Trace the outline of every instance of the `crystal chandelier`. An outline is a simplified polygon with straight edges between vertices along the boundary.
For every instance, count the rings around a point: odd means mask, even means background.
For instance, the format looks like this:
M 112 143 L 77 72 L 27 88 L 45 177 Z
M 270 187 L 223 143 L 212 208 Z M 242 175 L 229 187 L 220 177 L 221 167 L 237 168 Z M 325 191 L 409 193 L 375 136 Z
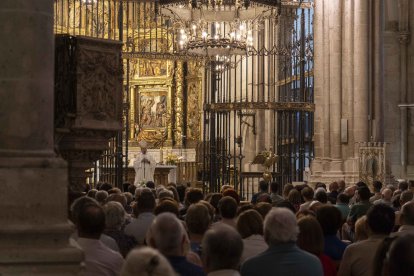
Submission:
M 258 30 L 263 18 L 278 15 L 277 9 L 280 5 L 280 0 L 263 0 L 259 1 L 247 0 L 180 0 L 176 1 L 172 0 L 158 0 L 157 8 L 160 13 L 171 18 L 176 30 L 175 37 L 177 44 L 177 49 L 179 52 L 194 56 L 201 56 L 206 59 L 211 66 L 209 68 L 216 71 L 223 71 L 233 66 L 232 57 L 246 55 L 250 48 L 254 47 L 254 32 Z

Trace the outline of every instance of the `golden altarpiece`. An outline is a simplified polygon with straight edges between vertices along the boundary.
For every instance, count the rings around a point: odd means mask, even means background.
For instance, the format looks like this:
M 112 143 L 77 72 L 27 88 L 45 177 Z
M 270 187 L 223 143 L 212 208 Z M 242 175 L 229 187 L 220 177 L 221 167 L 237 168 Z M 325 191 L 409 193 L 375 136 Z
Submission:
M 184 159 L 178 164 L 177 181 L 195 182 L 196 178 L 195 150 L 200 141 L 202 129 L 201 123 L 202 113 L 202 61 L 172 54 L 175 46 L 174 40 L 175 30 L 169 21 L 155 13 L 154 1 L 77 0 L 55 0 L 55 33 L 106 39 L 123 42 L 122 50 L 124 79 L 123 100 L 123 133 L 110 141 L 110 148 L 90 171 L 89 182 L 104 181 L 119 183 L 131 179 L 131 170 L 115 164 L 128 164 L 139 150 L 138 142 L 144 140 L 148 142 L 150 149 L 160 163 L 171 155 L 178 156 L 191 151 L 190 157 Z M 117 179 L 117 175 L 124 175 L 123 179 Z

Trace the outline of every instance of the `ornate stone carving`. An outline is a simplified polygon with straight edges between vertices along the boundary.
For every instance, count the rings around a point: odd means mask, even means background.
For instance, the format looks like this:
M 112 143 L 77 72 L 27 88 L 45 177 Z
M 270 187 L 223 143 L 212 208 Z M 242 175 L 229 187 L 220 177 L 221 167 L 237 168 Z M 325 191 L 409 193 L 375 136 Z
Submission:
M 371 187 L 374 181 L 378 180 L 385 184 L 386 176 L 386 143 L 374 142 L 369 142 L 367 143 L 361 143 L 359 146 L 359 178 Z
M 201 72 L 200 68 L 203 68 L 201 62 L 197 61 L 188 62 L 188 72 L 187 81 L 188 85 L 187 94 L 187 136 L 189 143 L 191 140 L 196 141 L 200 140 L 201 136 L 201 116 L 202 78 Z
M 55 141 L 57 150 L 68 163 L 69 167 L 69 180 L 71 189 L 82 191 L 85 184 L 86 176 L 85 171 L 93 166 L 93 162 L 97 160 L 108 147 L 108 140 L 116 135 L 122 128 L 122 78 L 121 43 L 91 38 L 60 35 L 56 37 L 56 55 L 55 74 L 56 78 L 55 93 Z
M 177 62 L 177 66 L 175 69 L 175 84 L 176 82 L 175 97 L 174 99 L 175 103 L 175 107 L 174 112 L 175 110 L 175 118 L 174 135 L 177 146 L 181 146 L 183 142 L 183 134 L 184 136 L 183 129 L 183 80 L 184 82 L 183 66 L 182 62 Z

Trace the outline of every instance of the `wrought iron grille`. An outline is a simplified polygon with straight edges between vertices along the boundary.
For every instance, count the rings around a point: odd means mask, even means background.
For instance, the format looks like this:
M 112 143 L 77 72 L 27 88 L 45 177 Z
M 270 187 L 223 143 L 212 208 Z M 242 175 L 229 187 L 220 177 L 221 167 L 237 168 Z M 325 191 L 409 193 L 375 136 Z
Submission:
M 255 44 L 254 50 L 250 51 L 247 56 L 241 58 L 234 57 L 235 68 L 224 72 L 205 71 L 205 77 L 203 151 L 204 155 L 203 180 L 208 191 L 219 191 L 223 184 L 233 184 L 243 198 L 249 198 L 260 178 L 247 180 L 244 176 L 263 170 L 260 166 L 251 166 L 255 155 L 264 150 L 272 149 L 278 156 L 278 162 L 273 168 L 273 180 L 282 185 L 294 181 L 302 181 L 304 168 L 308 166 L 313 154 L 313 49 L 313 1 L 303 1 L 289 4 L 285 1 L 278 18 L 266 18 L 263 27 L 254 38 Z
M 254 50 L 250 51 L 246 57 L 234 57 L 235 68 L 222 72 L 215 73 L 206 69 L 204 73 L 203 86 L 203 105 L 201 143 L 198 148 L 199 160 L 203 160 L 199 174 L 206 190 L 217 192 L 222 184 L 233 184 L 243 197 L 247 198 L 254 189 L 243 184 L 244 180 L 243 173 L 257 173 L 262 168 L 250 164 L 254 156 L 258 152 L 271 147 L 280 158 L 273 168 L 273 179 L 281 184 L 294 181 L 301 181 L 304 168 L 308 166 L 313 154 L 313 13 L 313 0 L 301 1 L 282 1 L 282 9 L 279 17 L 265 19 L 262 29 L 256 34 Z M 156 16 L 154 1 L 84 0 L 55 0 L 55 33 L 66 33 L 74 35 L 84 35 L 104 39 L 121 40 L 124 44 L 123 50 L 124 60 L 124 130 L 114 139 L 109 142 L 110 148 L 91 170 L 93 176 L 90 182 L 107 181 L 119 186 L 128 178 L 127 171 L 129 146 L 128 141 L 133 134 L 135 125 L 131 124 L 130 97 L 131 65 L 139 59 L 157 59 L 175 62 L 195 59 L 179 53 L 175 44 L 177 31 L 171 20 L 160 15 Z M 186 138 L 179 141 L 173 136 L 171 146 L 185 146 Z M 183 85 L 183 95 L 186 95 L 188 87 Z M 183 121 L 184 135 L 187 123 Z M 183 68 L 188 68 L 187 63 L 183 62 Z M 257 185 L 257 180 L 250 185 Z

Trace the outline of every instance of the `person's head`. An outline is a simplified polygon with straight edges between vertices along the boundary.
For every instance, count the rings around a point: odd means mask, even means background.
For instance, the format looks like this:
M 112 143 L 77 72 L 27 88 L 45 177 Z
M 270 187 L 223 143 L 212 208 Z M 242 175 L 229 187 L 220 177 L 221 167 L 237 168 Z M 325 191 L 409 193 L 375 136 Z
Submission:
M 208 210 L 209 212 L 210 220 L 213 220 L 215 214 L 215 210 L 213 206 L 207 201 L 203 200 L 199 201 L 199 203 L 203 204 Z
M 264 219 L 269 212 L 272 208 L 272 205 L 270 203 L 266 202 L 260 202 L 255 205 L 254 209 L 261 214 L 262 218 Z
M 405 191 L 401 193 L 399 201 L 401 206 L 402 206 L 406 203 L 412 201 L 414 196 L 413 192 L 410 190 L 406 190 L 408 191 Z
M 91 198 L 95 198 L 95 196 L 98 191 L 99 190 L 94 189 L 90 189 L 87 194 L 87 196 Z
M 167 187 L 167 189 L 173 193 L 174 200 L 177 202 L 180 202 L 179 196 L 177 191 L 176 186 L 169 184 Z
M 210 198 L 209 203 L 214 207 L 217 214 L 219 213 L 218 206 L 219 201 L 223 198 L 223 195 L 220 193 L 216 193 L 212 194 Z
M 357 219 L 357 220 L 355 223 L 355 242 L 364 240 L 368 239 L 369 233 L 367 223 L 367 219 L 366 215 L 365 215 L 361 217 Z
M 151 189 L 155 189 L 155 183 L 152 181 L 147 181 L 145 184 L 146 187 Z
M 408 186 L 408 182 L 404 181 L 400 182 L 398 185 L 398 189 L 402 191 L 406 191 L 407 190 L 409 185 Z
M 86 204 L 80 210 L 77 222 L 78 236 L 82 238 L 99 239 L 105 228 L 105 214 L 102 207 L 96 204 Z
M 350 186 L 346 188 L 345 187 L 344 194 L 345 194 L 350 198 L 351 198 L 355 195 L 356 189 L 357 188 L 356 185 L 352 185 L 354 186 Z
M 296 212 L 296 210 L 292 203 L 288 202 L 290 201 L 284 200 L 282 201 L 280 201 L 275 204 L 274 203 L 274 207 L 282 208 L 286 208 L 289 209 L 294 215 Z M 271 209 L 267 210 L 270 211 L 270 210 Z
M 266 202 L 270 204 L 271 202 L 272 204 L 272 200 L 269 194 L 267 193 L 263 193 L 261 194 L 257 197 L 257 201 L 258 203 L 261 202 Z
M 208 208 L 202 203 L 200 201 L 199 203 L 193 204 L 188 208 L 185 219 L 189 234 L 205 235 L 204 234 L 210 226 L 212 219 L 210 216 Z
M 122 208 L 126 208 L 127 204 L 127 199 L 125 195 L 116 193 L 114 193 L 109 195 L 106 201 L 107 202 L 113 201 L 118 202 L 124 207 Z
M 125 211 L 123 207 L 119 202 L 112 201 L 107 203 L 103 206 L 103 207 L 105 215 L 105 219 L 106 229 L 116 230 L 120 230 L 125 222 Z
M 109 195 L 114 194 L 121 194 L 122 192 L 119 188 L 113 187 L 115 188 L 110 189 L 108 192 Z
M 373 184 L 374 192 L 377 193 L 381 192 L 381 190 L 383 186 L 382 182 L 380 181 L 374 181 Z
M 316 213 L 313 211 L 309 209 L 306 209 L 302 210 L 296 213 L 296 216 L 297 220 L 301 219 L 302 217 L 309 216 L 316 218 Z
M 134 276 L 138 275 L 143 276 L 175 276 L 176 274 L 174 270 L 171 266 L 168 260 L 157 250 L 150 247 L 139 247 L 141 248 L 134 249 L 129 253 L 122 268 L 120 276 Z
M 98 190 L 101 190 L 109 192 L 109 189 L 110 191 L 113 187 L 111 184 L 107 183 L 102 183 L 99 188 Z
M 321 182 L 317 182 L 315 185 L 315 190 L 319 188 L 323 188 L 326 192 L 326 184 Z
M 331 192 L 335 191 L 338 191 L 339 187 L 339 186 L 338 182 L 334 181 L 335 182 L 331 182 L 329 185 L 329 191 Z
M 314 196 L 314 192 L 312 188 L 308 187 L 306 187 L 301 190 L 301 194 L 305 201 L 312 201 Z
M 137 214 L 143 213 L 146 212 L 153 212 L 153 211 L 155 207 L 156 203 L 154 195 L 151 190 L 147 189 L 143 190 L 142 190 L 138 198 L 136 198 L 137 204 L 135 205 Z
M 368 187 L 366 183 L 362 181 L 360 181 L 356 183 L 357 189 L 364 187 Z
M 249 210 L 254 209 L 254 205 L 251 203 L 246 203 L 244 204 L 239 206 L 237 213 L 237 217 L 238 216 L 243 212 Z
M 293 189 L 294 189 L 294 186 L 291 184 L 290 183 L 286 184 L 283 188 L 283 198 L 287 199 L 288 197 L 289 192 Z
M 327 194 L 325 190 L 321 188 L 318 188 L 315 193 L 314 198 L 315 196 L 315 200 L 316 200 L 323 204 L 326 204 L 328 200 L 328 198 Z
M 174 195 L 172 191 L 165 189 L 163 189 L 158 192 L 158 199 L 161 201 L 165 199 L 169 199 L 174 200 Z
M 185 200 L 186 205 L 189 206 L 192 204 L 199 202 L 199 201 L 204 199 L 204 196 L 202 190 L 198 188 L 189 188 L 186 193 Z
M 393 194 L 393 193 L 390 189 L 386 188 L 382 190 L 381 195 L 383 200 L 387 201 L 391 201 Z
M 234 189 L 230 188 L 228 189 L 227 189 L 222 193 L 223 195 L 223 197 L 228 196 L 233 197 L 236 201 L 238 205 L 240 202 L 240 198 L 238 194 Z
M 140 146 L 141 153 L 145 154 L 147 153 L 147 149 L 148 145 L 146 141 L 143 140 L 139 142 L 139 146 Z
M 371 195 L 369 188 L 365 185 L 366 186 L 362 185 L 357 189 L 358 195 L 359 200 L 362 201 L 368 201 Z M 360 182 L 357 183 L 361 183 L 365 184 L 366 183 Z
M 241 257 L 243 250 L 243 242 L 241 237 L 237 231 L 231 227 L 226 225 L 221 225 L 208 230 L 205 234 L 202 241 L 202 258 L 203 264 L 207 273 L 219 270 L 230 269 L 237 270 L 239 266 Z
M 299 191 L 295 189 L 293 189 L 289 192 L 288 197 L 288 201 L 292 203 L 295 207 L 295 205 L 300 205 L 301 203 L 301 196 Z
M 350 198 L 349 196 L 344 193 L 340 193 L 337 198 L 337 203 L 348 204 L 349 204 Z
M 275 246 L 282 243 L 296 242 L 299 231 L 295 215 L 289 210 L 285 208 L 273 208 L 266 217 L 264 221 L 264 237 L 267 244 Z
M 412 276 L 414 271 L 414 235 L 408 235 L 397 238 L 394 241 L 391 245 L 388 256 L 388 275 L 393 276 Z
M 99 203 L 103 205 L 106 201 L 108 197 L 108 192 L 104 190 L 101 190 L 97 192 L 96 191 L 95 198 Z
M 414 225 L 414 201 L 410 201 L 412 202 L 408 202 L 403 205 L 401 211 L 401 215 L 400 220 L 403 225 Z
M 134 185 L 130 185 L 129 187 L 128 185 L 128 192 L 132 194 L 133 195 L 135 195 L 135 190 L 138 188 Z
M 124 195 L 127 201 L 127 205 L 130 205 L 134 199 L 133 194 L 132 194 L 129 192 L 124 192 L 123 195 L 123 197 Z
M 314 217 L 310 216 L 305 216 L 298 220 L 299 234 L 297 239 L 297 243 L 300 248 L 312 254 L 319 255 L 323 253 L 324 245 L 324 238 L 322 229 L 318 221 Z
M 259 188 L 260 192 L 268 192 L 269 184 L 268 182 L 264 180 L 260 180 L 259 183 Z
M 96 200 L 89 197 L 88 197 L 82 196 L 84 197 L 80 197 L 73 201 L 73 202 L 70 207 L 70 218 L 72 222 L 76 225 L 78 224 L 78 221 L 79 215 L 81 211 L 85 206 L 90 205 L 95 205 L 99 206 L 100 204 Z
M 177 216 L 178 218 L 179 214 L 179 208 L 177 202 L 171 198 L 167 198 L 163 200 L 155 207 L 154 212 L 155 215 L 158 215 L 162 213 L 168 212 L 173 214 Z
M 230 219 L 231 219 L 235 218 L 237 211 L 238 206 L 236 200 L 233 198 L 229 196 L 224 196 L 226 197 L 221 198 L 219 202 L 218 203 L 218 207 L 220 214 L 223 218 Z
M 237 229 L 243 239 L 251 236 L 252 235 L 263 235 L 263 219 L 261 215 L 255 210 L 250 209 L 252 210 L 247 210 L 240 214 L 237 220 Z
M 179 220 L 174 214 L 170 213 L 162 213 L 155 217 L 148 231 L 147 236 L 147 244 L 153 247 L 158 249 L 163 255 L 168 256 L 183 256 L 185 252 L 184 245 L 187 239 L 188 239 L 182 224 Z
M 336 235 L 338 230 L 340 227 L 342 223 L 342 217 L 341 213 L 338 208 L 335 207 L 335 206 L 325 205 L 317 209 L 316 213 L 317 219 L 321 226 L 324 234 L 324 236 L 332 235 Z
M 271 182 L 270 185 L 270 189 L 271 193 L 276 193 L 274 194 L 278 193 L 279 189 L 279 184 L 276 182 Z
M 346 186 L 346 182 L 344 180 L 340 180 L 338 183 L 339 188 L 338 190 L 339 192 L 343 192 L 344 191 Z
M 395 214 L 394 210 L 390 207 L 384 204 L 380 204 L 371 206 L 367 213 L 367 224 L 369 228 L 370 233 L 380 235 L 389 235 L 393 229 L 395 221 Z

